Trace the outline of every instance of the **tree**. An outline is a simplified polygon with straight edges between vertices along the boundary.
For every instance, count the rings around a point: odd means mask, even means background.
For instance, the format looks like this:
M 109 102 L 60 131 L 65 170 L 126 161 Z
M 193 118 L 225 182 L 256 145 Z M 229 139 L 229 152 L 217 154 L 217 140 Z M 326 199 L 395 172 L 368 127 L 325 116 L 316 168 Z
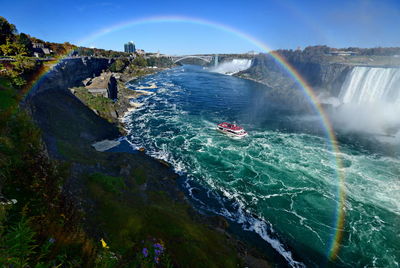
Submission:
M 328 46 L 324 45 L 319 45 L 315 46 L 309 46 L 304 49 L 303 53 L 311 55 L 315 55 L 326 54 L 331 50 Z
M 14 59 L 16 60 L 11 63 L 12 64 L 12 68 L 8 70 L 7 71 L 7 75 L 11 80 L 12 84 L 16 87 L 19 88 L 25 85 L 27 81 L 26 80 L 25 78 L 26 74 L 36 69 L 37 65 L 37 62 L 29 59 L 30 58 L 22 56 L 20 55 L 16 55 Z
M 143 67 L 147 66 L 147 62 L 145 58 L 141 56 L 137 56 L 133 61 L 133 63 L 134 65 Z
M 2 54 L 6 56 L 21 55 L 23 56 L 28 54 L 25 46 L 19 43 L 12 42 L 10 39 L 7 39 L 5 44 L 0 45 L 0 49 L 2 52 Z
M 17 35 L 17 30 L 14 24 L 9 23 L 5 18 L 0 16 L 0 45 L 4 44 L 6 43 L 8 39 L 13 40 L 14 40 L 16 33 Z
M 34 70 L 36 66 L 36 61 L 32 60 L 31 60 L 27 57 L 25 57 L 21 55 L 17 55 L 14 62 L 12 62 L 12 64 L 14 67 L 13 69 L 17 71 L 21 74 Z
M 147 59 L 147 62 L 148 66 L 165 67 L 169 67 L 173 65 L 173 61 L 170 58 L 166 57 L 151 57 Z
M 31 55 L 33 50 L 32 42 L 29 36 L 23 33 L 22 33 L 18 35 L 18 40 L 17 40 L 20 45 L 24 46 L 27 53 L 27 54 Z
M 110 67 L 110 71 L 115 72 L 119 72 L 123 71 L 124 67 L 125 69 L 126 63 L 125 61 L 121 59 L 117 59 Z

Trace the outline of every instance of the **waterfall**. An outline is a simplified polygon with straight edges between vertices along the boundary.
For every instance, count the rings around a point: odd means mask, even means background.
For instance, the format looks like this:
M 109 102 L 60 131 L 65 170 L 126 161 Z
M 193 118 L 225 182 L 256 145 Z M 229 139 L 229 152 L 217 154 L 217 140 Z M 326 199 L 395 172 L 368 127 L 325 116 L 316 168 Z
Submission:
M 211 69 L 211 71 L 220 73 L 224 74 L 228 74 L 231 75 L 244 70 L 248 69 L 251 65 L 252 61 L 249 59 L 233 59 L 233 60 L 225 62 L 222 63 L 215 67 Z
M 217 67 L 218 65 L 218 55 L 215 55 L 214 58 L 214 67 Z
M 364 67 L 355 67 L 347 76 L 342 86 L 339 97 L 342 103 L 357 103 L 355 104 L 368 103 L 384 102 L 393 103 L 400 103 L 400 68 L 386 68 Z
M 335 111 L 334 118 L 343 128 L 351 130 L 361 131 L 378 135 L 384 135 L 392 137 L 400 137 L 400 102 L 400 68 L 355 67 L 347 76 L 341 88 L 339 98 L 341 105 Z M 399 143 L 400 139 L 393 141 Z

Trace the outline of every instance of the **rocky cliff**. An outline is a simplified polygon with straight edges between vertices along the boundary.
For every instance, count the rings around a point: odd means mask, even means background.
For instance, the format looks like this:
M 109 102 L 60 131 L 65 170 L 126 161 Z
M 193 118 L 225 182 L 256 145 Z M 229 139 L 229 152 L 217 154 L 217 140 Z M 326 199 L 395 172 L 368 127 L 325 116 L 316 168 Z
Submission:
M 331 62 L 325 58 L 305 58 L 287 57 L 286 59 L 290 65 L 294 67 L 299 73 L 317 93 L 326 93 L 332 96 L 336 96 L 339 94 L 340 88 L 350 70 L 354 67 L 343 63 Z M 265 84 L 274 89 L 283 89 L 298 88 L 298 86 L 293 78 L 283 66 L 279 63 L 271 55 L 261 54 L 254 58 L 252 65 L 250 68 L 236 75 L 241 77 L 258 81 Z
M 28 99 L 42 92 L 49 90 L 63 90 L 68 91 L 69 87 L 79 86 L 83 85 L 82 82 L 85 78 L 97 76 L 104 70 L 105 70 L 112 64 L 113 60 L 105 58 L 100 58 L 85 57 L 79 58 L 65 59 L 56 64 L 53 68 L 38 81 L 32 89 L 27 97 Z
M 280 63 L 270 55 L 266 54 L 259 54 L 253 59 L 251 67 L 234 75 L 265 84 L 271 89 L 265 92 L 269 99 L 279 108 L 294 112 L 303 112 L 308 113 L 314 111 L 308 97 L 304 92 L 300 84 L 296 81 L 291 73 Z M 285 59 L 313 89 L 320 100 L 323 103 L 331 97 L 338 97 L 341 87 L 347 76 L 354 66 L 350 64 L 333 61 L 328 57 L 317 55 L 309 55 L 296 54 L 292 55 L 285 55 Z
M 109 138 L 117 137 L 119 133 L 112 124 L 99 117 L 90 109 L 86 106 L 70 92 L 69 88 L 75 86 L 79 86 L 85 78 L 92 77 L 98 75 L 111 64 L 111 60 L 103 58 L 76 58 L 63 60 L 56 65 L 36 83 L 26 98 L 24 106 L 29 110 L 33 118 L 42 131 L 44 140 L 51 155 L 58 158 L 62 155 L 62 144 L 71 142 L 75 142 L 78 147 L 82 144 L 86 145 L 98 140 Z

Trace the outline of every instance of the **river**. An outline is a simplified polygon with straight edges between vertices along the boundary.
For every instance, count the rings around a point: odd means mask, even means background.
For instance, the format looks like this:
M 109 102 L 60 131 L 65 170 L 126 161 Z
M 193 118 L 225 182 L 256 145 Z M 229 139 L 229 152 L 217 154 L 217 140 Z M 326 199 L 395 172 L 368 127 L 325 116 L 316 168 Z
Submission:
M 200 210 L 221 215 L 238 224 L 242 229 L 257 233 L 267 245 L 273 248 L 293 267 L 313 267 L 331 265 L 346 267 L 400 267 L 400 183 L 400 160 L 370 151 L 351 139 L 341 139 L 340 149 L 344 164 L 343 169 L 346 176 L 344 188 L 346 192 L 343 237 L 337 259 L 329 260 L 328 256 L 337 230 L 338 188 L 337 168 L 333 152 L 318 115 L 298 115 L 291 113 L 289 109 L 269 100 L 265 93 L 270 89 L 257 83 L 231 76 L 210 72 L 194 66 L 182 66 L 152 75 L 131 83 L 130 88 L 156 83 L 157 88 L 148 90 L 156 93 L 144 96 L 137 100 L 145 104 L 127 116 L 126 122 L 129 132 L 127 139 L 134 149 L 145 147 L 148 154 L 168 161 L 183 178 L 182 185 L 194 205 Z M 236 141 L 216 131 L 216 124 L 224 121 L 236 122 L 249 132 L 249 137 Z

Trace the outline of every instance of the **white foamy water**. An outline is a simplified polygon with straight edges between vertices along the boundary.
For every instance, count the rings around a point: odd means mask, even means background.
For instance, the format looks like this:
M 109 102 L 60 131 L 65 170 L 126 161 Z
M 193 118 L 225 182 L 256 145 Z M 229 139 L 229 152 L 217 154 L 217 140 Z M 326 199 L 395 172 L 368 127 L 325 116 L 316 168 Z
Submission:
M 213 73 L 214 72 L 231 75 L 247 69 L 251 66 L 252 61 L 249 59 L 233 59 L 232 61 L 224 62 L 215 67 L 210 69 Z
M 343 103 L 371 103 L 380 102 L 400 103 L 400 68 L 384 68 L 362 67 L 354 67 L 350 74 L 346 78 L 341 90 L 339 97 Z
M 394 138 L 400 129 L 400 68 L 355 67 L 347 76 L 341 88 L 339 99 L 341 104 L 334 115 L 334 120 L 338 121 L 340 127 L 354 131 L 364 132 L 372 134 L 392 136 L 391 140 L 387 139 L 387 142 L 394 143 L 398 143 Z

